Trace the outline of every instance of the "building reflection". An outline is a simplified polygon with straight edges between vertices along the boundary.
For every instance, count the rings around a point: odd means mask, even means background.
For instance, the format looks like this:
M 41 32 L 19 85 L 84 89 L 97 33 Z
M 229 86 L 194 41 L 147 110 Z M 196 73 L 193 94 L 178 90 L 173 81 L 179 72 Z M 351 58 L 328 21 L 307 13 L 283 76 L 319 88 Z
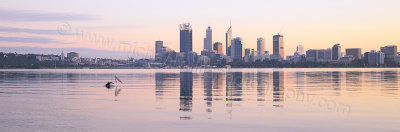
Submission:
M 257 77 L 256 79 L 257 73 L 255 72 L 245 72 L 243 73 L 242 86 L 241 84 L 242 88 L 243 89 L 241 89 L 243 97 L 242 96 L 242 101 L 244 101 L 248 99 L 252 98 L 255 96 L 249 97 L 247 96 L 250 95 L 254 95 L 256 94 L 252 93 L 256 89 L 257 85 L 256 81 Z
M 381 77 L 380 83 L 381 81 L 382 92 L 386 95 L 395 96 L 395 98 L 398 94 L 399 87 L 398 82 L 398 77 L 399 73 L 396 71 L 383 71 L 381 72 L 380 73 Z
M 223 73 L 218 72 L 214 72 L 213 75 L 213 85 L 212 83 L 213 91 L 213 100 L 221 100 L 221 98 L 219 97 L 224 96 L 223 91 L 224 90 L 223 87 L 223 75 L 224 77 Z
M 269 80 L 269 73 L 259 72 L 257 72 L 257 101 L 265 101 L 266 96 L 267 92 L 266 86 L 268 86 L 268 82 L 265 81 Z
M 163 96 L 167 93 L 164 93 L 169 90 L 166 88 L 171 88 L 170 84 L 171 85 L 175 84 L 178 78 L 179 78 L 179 74 L 173 73 L 168 73 L 156 72 L 155 75 L 155 91 L 156 101 L 158 102 L 163 100 Z
M 193 89 L 193 73 L 191 72 L 181 72 L 180 75 L 180 111 L 188 112 L 192 111 L 192 107 Z
M 155 75 L 155 94 L 157 99 L 163 95 L 164 89 L 163 84 L 164 86 L 165 81 L 165 77 L 166 77 L 164 73 L 160 73 L 156 72 Z
M 273 74 L 273 101 L 276 102 L 283 102 L 284 100 L 284 72 L 282 71 L 274 71 Z M 283 105 L 275 105 L 273 106 L 279 107 L 283 107 Z
M 333 72 L 331 72 L 332 77 L 332 81 L 334 90 L 340 90 L 341 88 L 341 72 L 335 71 Z
M 335 96 L 340 96 L 341 94 L 341 86 L 342 72 L 336 71 L 332 71 L 334 72 L 330 72 L 332 79 L 331 78 L 332 82 L 332 87 L 334 91 L 332 94 Z
M 226 75 L 226 94 L 225 98 L 226 96 L 226 100 L 227 102 L 230 101 L 232 101 L 232 87 L 233 77 L 233 73 L 229 72 L 227 72 Z M 230 103 L 227 103 L 228 108 L 229 107 L 232 107 L 231 103 L 232 104 L 231 102 Z
M 228 113 L 230 119 L 232 119 L 232 114 L 233 101 L 241 101 L 242 92 L 243 78 L 243 73 L 241 72 L 226 72 L 226 107 L 228 107 L 231 109 L 227 109 L 227 113 Z
M 243 73 L 241 72 L 228 72 L 230 73 L 226 73 L 226 98 L 227 96 L 226 100 L 229 101 L 242 101 L 241 95 L 242 97 Z
M 67 82 L 70 83 L 75 83 L 79 82 L 80 78 L 80 74 L 76 73 L 68 73 L 67 76 Z
M 305 72 L 297 72 L 295 73 L 296 79 L 296 88 L 297 90 L 301 90 L 302 91 L 303 90 L 305 86 L 304 87 L 305 81 Z
M 211 107 L 212 107 L 213 85 L 212 83 L 213 79 L 213 73 L 211 72 L 204 72 L 203 75 L 204 92 L 204 99 L 206 102 L 207 107 L 206 111 L 209 113 L 213 112 L 212 111 Z
M 362 87 L 362 84 L 363 86 L 361 79 L 362 81 L 362 72 L 356 71 L 347 71 L 346 73 L 345 71 L 346 83 L 346 90 L 351 91 L 360 91 Z

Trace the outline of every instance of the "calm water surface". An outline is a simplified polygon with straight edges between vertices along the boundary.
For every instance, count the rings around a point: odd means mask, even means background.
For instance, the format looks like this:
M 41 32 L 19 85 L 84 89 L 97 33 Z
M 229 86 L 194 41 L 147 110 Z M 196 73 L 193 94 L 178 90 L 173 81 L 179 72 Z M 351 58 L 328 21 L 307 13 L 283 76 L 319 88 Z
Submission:
M 400 93 L 399 89 L 400 73 L 399 69 L 220 69 L 206 70 L 202 69 L 188 70 L 157 70 L 153 69 L 133 70 L 99 70 L 0 70 L 0 131 L 187 131 L 334 131 L 400 131 Z M 107 89 L 103 86 L 109 81 L 114 81 L 114 75 L 118 75 L 123 82 L 116 88 Z

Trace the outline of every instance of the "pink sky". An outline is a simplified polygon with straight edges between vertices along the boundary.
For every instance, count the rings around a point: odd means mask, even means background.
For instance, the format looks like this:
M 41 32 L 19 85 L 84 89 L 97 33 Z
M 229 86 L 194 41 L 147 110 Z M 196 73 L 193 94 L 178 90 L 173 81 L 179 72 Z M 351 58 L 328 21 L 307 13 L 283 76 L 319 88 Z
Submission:
M 60 48 L 69 47 L 131 51 L 153 53 L 154 41 L 159 39 L 164 41 L 165 45 L 179 52 L 179 24 L 190 22 L 193 29 L 193 50 L 199 53 L 203 47 L 203 40 L 207 26 L 211 26 L 213 30 L 213 42 L 220 41 L 225 47 L 225 33 L 229 26 L 229 22 L 232 22 L 234 37 L 242 37 L 246 48 L 256 48 L 256 38 L 261 37 L 266 39 L 266 50 L 272 50 L 272 36 L 279 32 L 284 35 L 285 55 L 292 55 L 295 50 L 296 45 L 302 44 L 306 49 L 315 49 L 330 48 L 336 43 L 341 43 L 343 51 L 347 48 L 362 48 L 363 53 L 370 50 L 379 50 L 379 47 L 386 45 L 398 45 L 400 41 L 400 1 L 390 0 L 359 0 L 347 1 L 343 0 L 335 1 L 314 1 L 309 0 L 297 1 L 268 1 L 263 0 L 243 1 L 192 1 L 188 2 L 179 0 L 163 1 L 150 0 L 146 1 L 120 1 L 116 2 L 110 1 L 59 1 L 55 2 L 50 0 L 28 1 L 6 1 L 1 2 L 0 11 L 0 46 L 4 47 L 27 46 L 35 46 L 47 48 Z M 78 33 L 79 35 L 70 34 L 66 35 L 59 33 L 60 28 L 67 28 L 68 33 Z M 101 38 L 115 40 L 111 44 L 100 42 Z

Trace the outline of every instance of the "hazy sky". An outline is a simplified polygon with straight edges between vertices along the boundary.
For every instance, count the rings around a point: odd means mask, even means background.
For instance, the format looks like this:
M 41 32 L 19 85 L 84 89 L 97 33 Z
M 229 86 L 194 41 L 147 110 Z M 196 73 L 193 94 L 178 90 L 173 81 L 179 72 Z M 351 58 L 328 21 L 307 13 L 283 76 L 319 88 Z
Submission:
M 331 48 L 335 43 L 341 43 L 342 49 L 360 47 L 363 52 L 374 49 L 379 50 L 379 46 L 390 45 L 400 45 L 400 0 L 278 0 L 204 0 L 198 1 L 176 0 L 121 0 L 117 1 L 105 0 L 11 0 L 2 0 L 0 7 L 0 46 L 4 47 L 19 46 L 29 46 L 51 48 L 63 48 L 67 47 L 121 50 L 150 53 L 154 52 L 154 41 L 159 39 L 164 41 L 165 45 L 179 52 L 179 23 L 191 23 L 193 30 L 193 49 L 199 53 L 203 48 L 203 40 L 207 26 L 211 26 L 213 30 L 213 42 L 220 41 L 225 47 L 225 34 L 231 20 L 233 28 L 233 37 L 243 37 L 246 48 L 256 48 L 256 38 L 261 37 L 266 39 L 266 50 L 272 51 L 272 35 L 279 33 L 284 35 L 285 55 L 292 55 L 295 50 L 296 45 L 303 44 L 306 50 L 311 49 Z M 99 40 L 113 40 L 110 44 Z

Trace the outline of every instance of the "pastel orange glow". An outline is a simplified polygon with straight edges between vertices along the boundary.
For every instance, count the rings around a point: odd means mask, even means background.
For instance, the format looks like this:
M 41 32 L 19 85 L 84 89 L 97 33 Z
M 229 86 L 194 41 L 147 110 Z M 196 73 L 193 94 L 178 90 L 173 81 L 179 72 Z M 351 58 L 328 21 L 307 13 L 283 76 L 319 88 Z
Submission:
M 279 33 L 284 35 L 285 55 L 292 55 L 297 45 L 302 44 L 306 49 L 321 49 L 330 48 L 336 43 L 341 43 L 342 49 L 349 48 L 362 48 L 362 52 L 373 50 L 379 50 L 379 47 L 387 45 L 398 45 L 400 41 L 400 1 L 392 0 L 356 0 L 322 1 L 308 0 L 298 1 L 294 0 L 286 1 L 261 0 L 245 1 L 236 0 L 232 1 L 225 0 L 217 1 L 210 0 L 196 1 L 171 0 L 167 1 L 156 0 L 138 1 L 100 1 L 96 0 L 80 1 L 58 1 L 44 0 L 19 2 L 7 0 L 0 5 L 0 37 L 0 47 L 34 46 L 32 47 L 57 48 L 70 47 L 128 51 L 135 52 L 144 52 L 148 54 L 154 54 L 154 42 L 158 40 L 163 40 L 165 45 L 179 52 L 179 23 L 191 23 L 193 30 L 193 50 L 199 53 L 203 48 L 203 41 L 208 25 L 213 29 L 213 42 L 221 42 L 225 53 L 225 33 L 231 21 L 233 29 L 233 37 L 242 37 L 246 48 L 256 48 L 257 38 L 261 37 L 265 38 L 265 46 L 268 51 L 272 52 L 272 36 Z M 16 31 L 8 28 L 44 30 L 57 30 L 63 23 L 69 23 L 72 32 L 81 31 L 92 35 L 95 34 L 116 42 L 108 45 L 100 42 L 94 42 L 93 36 L 78 37 L 74 35 L 66 35 Z M 49 38 L 55 41 L 47 41 L 44 45 L 41 40 L 37 42 L 22 42 L 13 38 L 11 42 L 9 37 L 34 37 Z M 17 18 L 22 15 L 28 18 Z

